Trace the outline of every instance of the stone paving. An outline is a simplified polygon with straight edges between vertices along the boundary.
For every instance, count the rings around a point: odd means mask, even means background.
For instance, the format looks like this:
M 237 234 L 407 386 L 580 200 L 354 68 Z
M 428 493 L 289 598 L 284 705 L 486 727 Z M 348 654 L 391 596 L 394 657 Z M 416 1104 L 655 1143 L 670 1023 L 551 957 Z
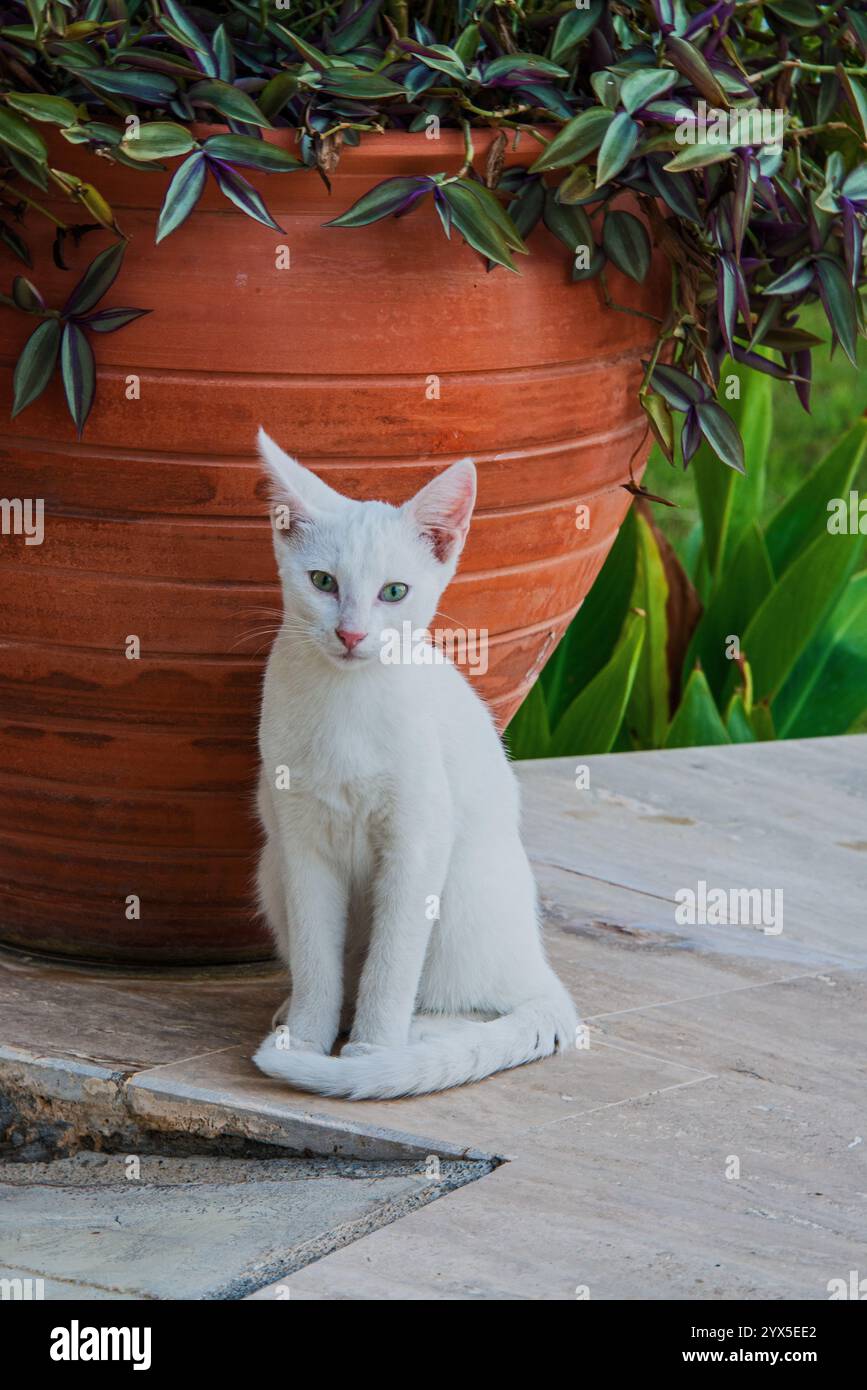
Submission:
M 867 997 L 867 737 L 589 758 L 590 786 L 576 790 L 573 759 L 521 764 L 526 838 L 540 885 L 549 950 L 587 1024 L 587 1048 L 441 1095 L 401 1101 L 352 1103 L 294 1094 L 258 1074 L 248 1060 L 286 986 L 275 973 L 147 978 L 69 970 L 9 958 L 0 963 L 0 1131 L 9 1141 L 0 1181 L 0 1271 L 73 1282 L 86 1297 L 374 1299 L 827 1298 L 829 1282 L 863 1268 L 867 1197 L 864 1032 Z M 735 925 L 684 919 L 684 893 L 713 890 L 766 890 L 764 919 Z M 141 1156 L 141 1179 L 120 1175 L 126 1157 Z M 295 1167 L 313 1156 L 325 1162 L 315 1175 Z

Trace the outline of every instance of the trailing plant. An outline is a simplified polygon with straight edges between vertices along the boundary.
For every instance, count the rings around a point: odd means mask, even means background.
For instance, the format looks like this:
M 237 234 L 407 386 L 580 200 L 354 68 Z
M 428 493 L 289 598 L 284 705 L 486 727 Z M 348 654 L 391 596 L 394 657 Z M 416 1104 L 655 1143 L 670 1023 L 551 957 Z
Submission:
M 19 0 L 0 7 L 0 239 L 28 266 L 27 224 L 43 214 L 56 223 L 55 258 L 62 266 L 69 242 L 99 229 L 124 236 L 99 184 L 104 159 L 149 172 L 176 161 L 157 224 L 158 241 L 182 225 L 209 179 L 244 213 L 271 228 L 276 226 L 260 193 L 243 172 L 315 171 L 328 182 L 345 147 L 389 129 L 434 136 L 441 126 L 463 131 L 462 164 L 427 177 L 396 176 L 381 183 L 351 208 L 336 208 L 331 227 L 346 228 L 409 214 L 432 201 L 447 236 L 454 231 L 493 266 L 512 270 L 537 224 L 566 245 L 573 280 L 596 278 L 609 303 L 606 273 L 611 266 L 640 282 L 649 270 L 652 242 L 667 256 L 672 270 L 671 303 L 639 390 L 649 425 L 666 457 L 689 462 L 703 443 L 733 469 L 743 468 L 743 443 L 716 398 L 722 357 L 791 382 L 807 407 L 814 337 L 797 327 L 800 306 L 820 299 L 836 344 L 852 359 L 864 322 L 857 290 L 864 278 L 863 235 L 867 205 L 867 18 L 862 4 L 833 0 L 459 0 L 227 1 L 204 7 L 167 0 Z M 42 132 L 53 125 L 66 141 L 94 153 L 92 183 L 71 175 Z M 27 365 L 38 353 L 27 344 L 15 410 L 34 399 L 40 378 Z M 62 222 L 41 201 L 50 185 L 68 195 L 74 211 Z M 473 131 L 482 126 L 499 132 L 481 168 L 474 152 Z M 526 164 L 502 171 L 507 140 L 527 151 Z M 778 113 L 784 129 L 763 130 L 761 112 Z M 289 131 L 292 152 L 275 142 L 271 130 Z M 643 219 L 621 204 L 624 192 L 636 199 Z M 201 122 L 222 123 L 226 133 L 203 134 Z
M 143 309 L 115 307 L 100 310 L 95 307 L 113 283 L 121 268 L 126 247 L 125 242 L 116 242 L 98 254 L 75 286 L 61 309 L 49 308 L 36 286 L 24 276 L 17 275 L 13 278 L 11 297 L 0 293 L 0 302 L 36 317 L 41 320 L 28 339 L 18 361 L 13 380 L 13 413 L 17 414 L 40 395 L 53 375 L 59 359 L 68 409 L 80 437 L 94 398 L 96 377 L 94 355 L 89 334 L 114 332 L 150 311 Z
M 720 470 L 706 444 L 698 450 L 692 469 L 699 518 L 679 557 L 652 523 L 645 503 L 635 504 L 582 608 L 506 733 L 513 757 L 581 756 L 611 751 L 843 734 L 867 723 L 867 573 L 864 550 L 867 517 L 852 513 L 850 496 L 867 456 L 867 419 L 861 419 L 818 464 L 764 526 L 760 520 L 773 413 L 769 378 L 746 380 L 741 400 L 728 409 L 749 445 L 751 468 L 748 477 Z

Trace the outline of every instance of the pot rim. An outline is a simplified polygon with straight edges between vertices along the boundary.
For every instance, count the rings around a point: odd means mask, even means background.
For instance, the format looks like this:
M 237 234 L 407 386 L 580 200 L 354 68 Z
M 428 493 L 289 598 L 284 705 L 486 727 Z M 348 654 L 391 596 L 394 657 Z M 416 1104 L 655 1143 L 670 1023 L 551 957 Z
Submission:
M 435 138 L 429 138 L 424 130 L 414 132 L 393 130 L 361 132 L 361 140 L 357 146 L 343 145 L 340 160 L 349 157 L 357 159 L 373 156 L 380 158 L 396 158 L 422 154 L 432 157 L 438 150 L 450 158 L 464 155 L 464 136 L 462 131 L 444 126 Z M 528 132 L 516 132 L 506 128 L 509 138 L 506 149 L 507 162 L 518 162 L 533 153 L 533 158 L 542 149 Z M 291 152 L 297 144 L 298 130 L 294 127 L 262 128 L 264 141 Z M 470 127 L 476 155 L 486 152 L 501 128 L 480 125 Z M 198 139 L 206 139 L 211 136 L 231 133 L 227 124 L 196 122 L 189 125 L 190 132 Z M 553 138 L 559 128 L 552 125 L 539 125 L 534 128 L 548 138 Z M 513 148 L 515 135 L 520 136 L 517 151 Z

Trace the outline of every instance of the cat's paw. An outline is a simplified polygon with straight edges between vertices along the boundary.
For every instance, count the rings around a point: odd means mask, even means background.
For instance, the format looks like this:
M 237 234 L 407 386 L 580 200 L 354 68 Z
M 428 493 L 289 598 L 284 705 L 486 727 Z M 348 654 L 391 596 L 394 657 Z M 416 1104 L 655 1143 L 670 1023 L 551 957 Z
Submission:
M 311 1052 L 326 1055 L 330 1053 L 331 1048 L 318 1040 L 306 1038 L 293 1031 L 285 1024 L 281 1024 L 272 1032 L 271 1039 L 276 1050 Z

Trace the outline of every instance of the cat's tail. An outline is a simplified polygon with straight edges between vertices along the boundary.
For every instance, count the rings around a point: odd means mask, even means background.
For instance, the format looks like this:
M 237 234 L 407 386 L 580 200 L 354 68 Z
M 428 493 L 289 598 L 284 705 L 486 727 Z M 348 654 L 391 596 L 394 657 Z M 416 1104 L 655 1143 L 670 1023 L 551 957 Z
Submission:
M 577 1015 L 566 991 L 522 1002 L 512 1011 L 489 1022 L 430 1015 L 417 1017 L 413 1024 L 413 1039 L 397 1048 L 372 1048 L 356 1055 L 336 1057 L 282 1047 L 280 1031 L 269 1036 L 252 1059 L 261 1071 L 298 1089 L 334 1097 L 353 1099 L 394 1098 L 438 1091 L 471 1082 L 575 1046 Z

